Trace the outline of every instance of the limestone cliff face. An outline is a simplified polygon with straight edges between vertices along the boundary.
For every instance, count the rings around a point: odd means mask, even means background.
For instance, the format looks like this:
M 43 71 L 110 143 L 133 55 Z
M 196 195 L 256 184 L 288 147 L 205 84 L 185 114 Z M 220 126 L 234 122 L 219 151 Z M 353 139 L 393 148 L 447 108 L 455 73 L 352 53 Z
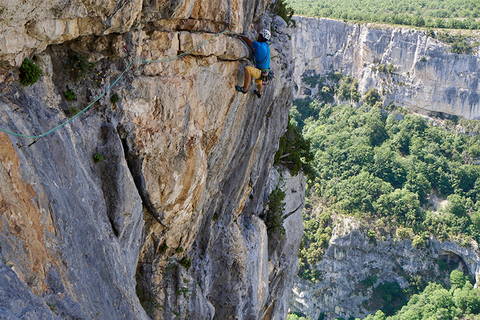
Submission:
M 298 94 L 303 95 L 301 76 L 305 71 L 312 70 L 321 76 L 336 71 L 351 75 L 359 80 L 359 90 L 364 93 L 371 88 L 377 88 L 385 99 L 385 104 L 393 104 L 424 112 L 432 111 L 461 116 L 470 119 L 480 119 L 480 98 L 479 75 L 480 58 L 478 54 L 469 55 L 451 53 L 450 46 L 428 36 L 425 31 L 415 30 L 406 28 L 382 27 L 374 25 L 346 23 L 334 20 L 296 17 L 297 27 L 293 35 L 293 44 L 295 60 L 295 78 Z M 379 65 L 391 65 L 391 72 L 385 72 Z
M 300 209 L 285 221 L 286 235 L 276 248 L 270 248 L 266 227 L 261 217 L 274 174 L 270 172 L 279 138 L 285 129 L 291 96 L 291 53 L 288 30 L 283 20 L 264 13 L 269 1 L 218 0 L 214 1 L 173 0 L 169 1 L 51 1 L 4 1 L 0 8 L 0 110 L 0 127 L 29 134 L 38 134 L 63 121 L 102 92 L 129 63 L 145 59 L 155 60 L 190 51 L 186 57 L 169 62 L 135 66 L 94 108 L 66 127 L 32 144 L 30 140 L 0 134 L 0 318 L 13 319 L 283 319 L 296 265 L 294 252 L 301 235 Z M 241 69 L 249 53 L 240 41 L 226 33 L 216 36 L 219 31 L 254 33 L 255 28 L 270 27 L 273 32 L 272 63 L 277 75 L 261 99 L 236 93 L 233 86 L 241 80 Z M 32 87 L 21 87 L 15 67 L 32 53 L 45 75 Z M 304 184 L 300 178 L 285 178 L 285 184 L 299 196 L 290 204 L 296 208 L 303 202 Z M 66 101 L 63 93 L 69 89 L 75 92 L 77 101 Z M 115 93 L 119 100 L 110 100 Z
M 333 220 L 333 232 L 327 249 L 321 260 L 316 264 L 315 269 L 319 275 L 319 280 L 315 283 L 301 279 L 295 280 L 294 292 L 291 304 L 292 310 L 306 314 L 312 319 L 331 319 L 357 317 L 363 317 L 378 310 L 383 307 L 381 285 L 387 283 L 397 283 L 401 289 L 414 290 L 423 283 L 431 281 L 447 284 L 450 271 L 456 268 L 460 269 L 477 281 L 480 270 L 480 256 L 478 252 L 478 247 L 463 247 L 453 242 L 441 242 L 432 238 L 423 246 L 415 248 L 410 239 L 402 239 L 386 234 L 373 238 L 367 236 L 367 231 L 372 230 L 353 218 L 349 217 L 336 216 Z

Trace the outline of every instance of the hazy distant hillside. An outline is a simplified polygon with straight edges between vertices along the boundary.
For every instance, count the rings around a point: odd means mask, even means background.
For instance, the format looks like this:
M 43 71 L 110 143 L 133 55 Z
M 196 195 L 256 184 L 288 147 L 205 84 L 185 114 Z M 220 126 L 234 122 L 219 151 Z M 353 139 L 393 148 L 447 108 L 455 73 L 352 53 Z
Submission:
M 401 0 L 395 1 L 383 0 L 286 0 L 295 10 L 296 14 L 311 16 L 328 17 L 340 19 L 367 21 L 440 28 L 471 29 L 480 29 L 480 2 L 476 0 L 446 0 L 442 1 L 430 0 L 414 1 L 416 0 Z

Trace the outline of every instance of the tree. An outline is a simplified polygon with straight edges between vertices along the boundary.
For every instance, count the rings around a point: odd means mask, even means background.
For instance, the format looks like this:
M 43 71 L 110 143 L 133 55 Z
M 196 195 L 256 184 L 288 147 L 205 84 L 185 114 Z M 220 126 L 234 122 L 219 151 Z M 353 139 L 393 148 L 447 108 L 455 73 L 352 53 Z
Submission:
M 380 215 L 397 219 L 407 225 L 412 226 L 419 220 L 420 212 L 420 203 L 417 194 L 416 194 L 404 189 L 397 189 L 390 193 L 381 195 L 374 204 L 375 209 Z
M 341 210 L 349 212 L 370 213 L 374 212 L 374 201 L 383 195 L 393 191 L 391 185 L 363 170 L 360 174 L 339 182 L 335 188 L 334 194 L 339 198 L 338 206 Z
M 377 104 L 379 102 L 381 102 L 382 98 L 380 94 L 377 89 L 373 88 L 369 90 L 368 90 L 363 97 L 363 102 L 367 104 L 368 105 L 373 106 Z
M 446 210 L 448 212 L 454 215 L 459 217 L 467 215 L 468 211 L 473 205 L 470 200 L 456 194 L 452 194 L 447 197 L 448 203 Z
M 452 288 L 463 288 L 466 283 L 468 282 L 468 278 L 459 270 L 453 270 L 450 275 L 450 283 Z

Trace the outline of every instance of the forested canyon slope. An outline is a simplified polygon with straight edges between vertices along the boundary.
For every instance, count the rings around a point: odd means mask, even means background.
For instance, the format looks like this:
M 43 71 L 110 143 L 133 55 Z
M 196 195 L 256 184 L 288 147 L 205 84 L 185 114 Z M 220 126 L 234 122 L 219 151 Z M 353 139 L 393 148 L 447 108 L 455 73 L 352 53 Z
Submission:
M 474 284 L 479 278 L 480 258 L 478 249 L 480 208 L 480 142 L 478 132 L 479 104 L 478 37 L 458 37 L 458 31 L 416 29 L 411 27 L 347 22 L 321 18 L 294 17 L 296 25 L 293 32 L 295 97 L 291 120 L 302 130 L 303 137 L 311 142 L 312 170 L 308 194 L 308 209 L 304 212 L 305 233 L 300 252 L 300 273 L 295 285 L 291 311 L 312 319 L 362 318 L 380 309 L 390 317 L 410 301 L 411 308 L 393 319 L 424 319 L 443 306 L 445 318 L 453 319 L 457 313 L 470 318 L 469 311 L 478 315 L 480 303 L 478 290 L 472 292 L 469 310 L 457 306 L 464 300 L 446 297 L 442 305 L 435 306 L 427 301 L 437 299 L 432 286 L 422 298 L 413 295 L 421 292 L 430 281 L 450 288 L 449 272 L 462 270 Z M 415 303 L 427 302 L 424 315 Z M 386 319 L 383 315 L 371 319 Z

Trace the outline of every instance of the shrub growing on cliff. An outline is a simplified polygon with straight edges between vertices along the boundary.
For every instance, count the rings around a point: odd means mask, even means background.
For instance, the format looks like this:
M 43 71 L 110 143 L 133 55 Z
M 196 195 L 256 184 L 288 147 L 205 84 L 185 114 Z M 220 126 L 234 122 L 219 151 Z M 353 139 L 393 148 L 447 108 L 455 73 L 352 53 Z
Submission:
M 309 320 L 311 319 L 303 315 L 300 315 L 295 313 L 291 313 L 287 315 L 287 320 Z
M 79 109 L 75 107 L 70 107 L 72 108 L 67 109 L 65 112 L 68 117 L 72 117 L 76 115 L 76 114 L 80 112 L 80 110 Z
M 380 102 L 381 102 L 382 98 L 380 94 L 377 89 L 373 88 L 369 90 L 368 90 L 363 97 L 363 102 L 367 104 L 368 105 L 373 106 Z
M 296 126 L 289 119 L 287 130 L 280 140 L 279 144 L 279 148 L 275 156 L 274 163 L 277 165 L 285 165 L 293 176 L 297 175 L 302 170 L 307 176 L 312 176 L 312 169 L 309 163 L 313 158 L 313 156 L 310 151 L 310 142 L 304 138 Z
M 72 101 L 76 100 L 76 96 L 75 92 L 74 92 L 70 89 L 66 89 L 68 90 L 64 91 L 64 96 L 67 101 Z
M 443 32 L 438 34 L 438 40 L 451 45 L 451 52 L 459 54 L 472 54 L 475 46 L 478 46 L 478 43 L 475 43 L 468 38 L 462 35 L 457 35 Z
M 90 63 L 87 58 L 83 55 L 75 52 L 71 52 L 68 58 L 67 65 L 67 66 L 73 79 L 77 81 L 80 80 L 86 76 L 88 72 L 89 72 L 93 69 L 94 65 L 94 63 Z
M 104 160 L 105 160 L 105 159 L 104 155 L 103 155 L 99 153 L 95 153 L 92 158 L 94 159 L 92 160 L 96 163 L 100 162 Z
M 117 93 L 113 93 L 110 97 L 110 101 L 112 104 L 116 104 L 120 99 L 120 97 Z
M 275 14 L 279 16 L 286 22 L 288 26 L 295 25 L 294 20 L 293 22 L 292 17 L 295 13 L 293 9 L 287 4 L 286 0 L 277 0 L 273 5 L 273 10 L 272 10 Z
M 179 262 L 179 264 L 185 268 L 187 271 L 190 268 L 192 263 L 190 258 L 186 257 L 183 257 Z
M 265 223 L 269 234 L 279 234 L 283 236 L 285 232 L 283 225 L 283 213 L 285 206 L 285 201 L 284 203 L 285 196 L 285 192 L 281 188 L 277 186 L 270 194 L 267 206 L 268 207 L 265 216 Z
M 20 68 L 20 83 L 25 86 L 29 86 L 34 84 L 35 83 L 39 80 L 43 73 L 40 67 L 37 65 L 31 60 L 27 58 L 25 58 Z
M 337 90 L 336 94 L 338 98 L 344 101 L 348 101 L 357 102 L 360 100 L 360 94 L 358 91 L 358 81 L 355 79 L 351 77 L 345 76 L 340 80 L 338 89 Z

